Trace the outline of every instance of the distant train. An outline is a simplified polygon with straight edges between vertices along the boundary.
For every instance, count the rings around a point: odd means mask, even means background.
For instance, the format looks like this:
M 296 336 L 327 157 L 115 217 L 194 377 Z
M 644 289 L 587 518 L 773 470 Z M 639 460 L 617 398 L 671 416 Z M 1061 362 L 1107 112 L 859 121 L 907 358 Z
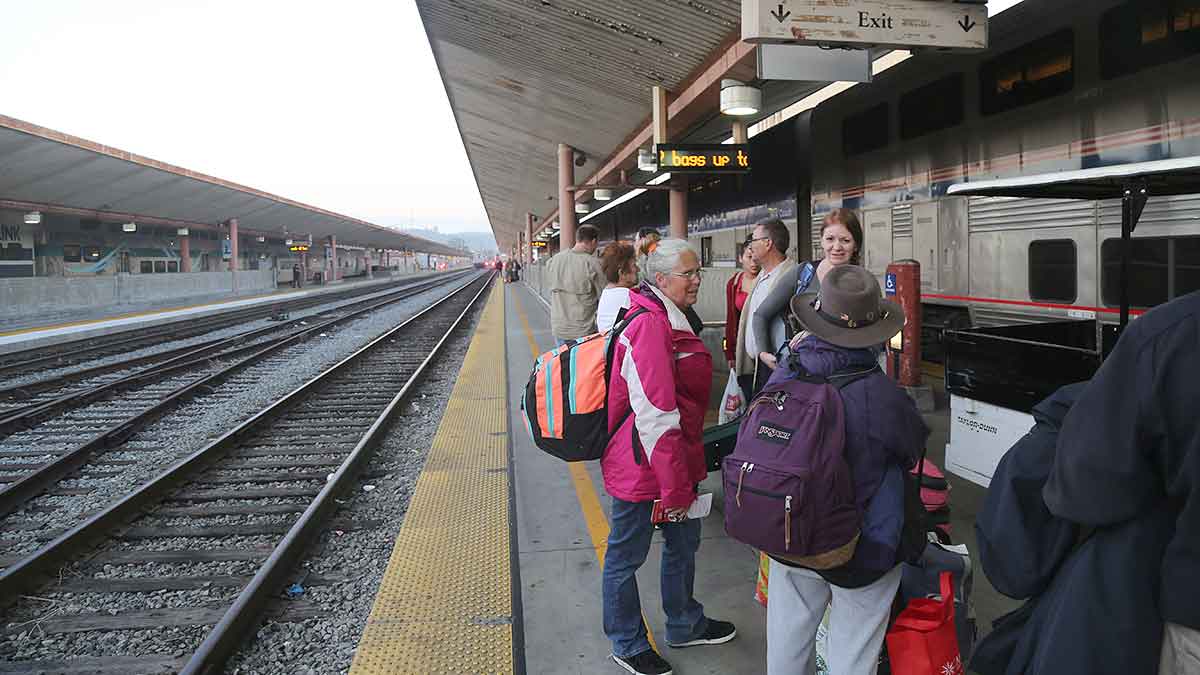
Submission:
M 1121 208 L 1118 202 L 945 197 L 946 189 L 953 183 L 1200 155 L 1200 1 L 1100 1 L 1047 10 L 1048 2 L 1030 0 L 1008 11 L 1056 12 L 1057 21 L 1020 21 L 1021 31 L 994 37 L 991 50 L 970 58 L 927 59 L 928 66 L 896 68 L 823 104 L 813 114 L 812 246 L 818 254 L 820 221 L 830 209 L 843 206 L 860 210 L 866 235 L 864 264 L 880 275 L 892 259 L 913 258 L 921 262 L 925 322 L 934 329 L 1011 324 L 1062 318 L 1117 320 Z M 1132 305 L 1144 309 L 1200 288 L 1200 195 L 1152 199 L 1135 234 L 1130 272 Z

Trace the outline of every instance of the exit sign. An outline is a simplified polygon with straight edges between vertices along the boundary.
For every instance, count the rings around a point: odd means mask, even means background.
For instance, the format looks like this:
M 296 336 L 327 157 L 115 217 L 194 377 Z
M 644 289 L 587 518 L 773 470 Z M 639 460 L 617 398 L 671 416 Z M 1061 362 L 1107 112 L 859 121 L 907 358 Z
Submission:
M 971 4 L 937 0 L 752 0 L 742 0 L 742 38 L 745 42 L 806 45 L 839 46 L 859 48 L 882 47 L 901 49 L 935 48 L 941 50 L 980 50 L 988 47 L 988 14 L 986 4 Z
M 747 144 L 661 144 L 657 146 L 659 171 L 668 171 L 672 173 L 746 173 L 751 171 L 751 159 Z

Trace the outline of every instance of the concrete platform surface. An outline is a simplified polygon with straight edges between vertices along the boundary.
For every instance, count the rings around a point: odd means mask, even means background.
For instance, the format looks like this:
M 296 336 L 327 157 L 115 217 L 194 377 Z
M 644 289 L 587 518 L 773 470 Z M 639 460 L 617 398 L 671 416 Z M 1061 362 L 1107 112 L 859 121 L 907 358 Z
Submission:
M 535 355 L 553 347 L 546 302 L 522 283 L 507 285 L 507 335 L 510 408 L 516 488 L 519 557 L 525 627 L 526 660 L 529 673 L 623 673 L 608 657 L 611 650 L 602 628 L 600 581 L 609 503 L 597 462 L 569 466 L 534 448 L 519 416 L 518 404 Z M 659 649 L 679 673 L 765 673 L 765 609 L 753 599 L 758 554 L 724 534 L 719 507 L 721 500 L 719 474 L 713 473 L 701 488 L 714 493 L 715 512 L 703 524 L 703 541 L 697 557 L 696 596 L 710 616 L 735 622 L 740 636 L 726 645 L 681 650 Z M 987 491 L 968 481 L 949 474 L 953 540 L 976 552 L 974 521 Z M 933 395 L 934 411 L 923 416 L 932 431 L 927 444 L 927 459 L 942 467 L 949 430 L 948 402 L 938 366 L 926 365 L 925 380 Z M 658 582 L 661 535 L 656 533 L 654 547 L 638 575 L 644 615 L 655 639 L 663 635 L 664 625 Z M 981 636 L 990 630 L 992 621 L 1020 604 L 995 592 L 975 560 L 973 601 Z M 714 374 L 714 386 L 724 387 L 724 375 Z M 719 352 L 713 354 L 715 364 L 724 362 Z M 719 350 L 719 338 L 709 348 Z

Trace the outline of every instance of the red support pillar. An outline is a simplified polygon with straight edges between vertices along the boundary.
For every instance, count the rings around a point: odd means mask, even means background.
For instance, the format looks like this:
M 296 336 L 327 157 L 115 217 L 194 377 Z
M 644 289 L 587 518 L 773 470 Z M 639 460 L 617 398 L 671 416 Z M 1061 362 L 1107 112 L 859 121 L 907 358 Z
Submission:
M 531 213 L 526 213 L 525 234 L 525 245 L 522 259 L 524 264 L 531 264 L 533 259 L 532 247 L 531 245 L 533 233 L 533 223 L 534 215 Z
M 330 268 L 327 281 L 330 282 L 338 280 L 338 265 L 336 243 L 336 235 L 329 235 L 328 242 Z
M 182 235 L 180 238 L 180 272 L 188 273 L 192 271 L 192 264 L 190 252 L 190 235 Z
M 574 184 L 574 148 L 565 144 L 558 144 L 559 205 L 558 214 L 560 229 L 560 249 L 565 251 L 573 247 L 575 242 L 576 219 L 574 193 L 567 190 Z
M 885 294 L 900 305 L 905 315 L 905 323 L 903 329 L 903 349 L 900 355 L 898 381 L 901 386 L 910 387 L 918 387 L 922 381 L 921 365 L 921 290 L 920 265 L 918 261 L 906 259 L 894 262 L 888 266 L 885 279 Z M 893 379 L 897 379 L 895 359 L 894 354 L 889 353 L 888 372 Z
M 239 261 L 238 228 L 239 224 L 237 218 L 233 218 L 228 221 L 231 246 L 230 271 L 235 271 L 240 270 Z
M 673 184 L 669 194 L 669 211 L 670 237 L 686 240 L 688 235 L 687 228 L 688 219 L 687 208 L 688 185 L 687 176 L 673 177 Z

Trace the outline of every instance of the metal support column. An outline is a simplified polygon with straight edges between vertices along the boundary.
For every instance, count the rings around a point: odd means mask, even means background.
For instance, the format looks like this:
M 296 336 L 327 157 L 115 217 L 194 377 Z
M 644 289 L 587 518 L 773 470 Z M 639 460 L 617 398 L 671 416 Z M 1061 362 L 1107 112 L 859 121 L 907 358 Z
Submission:
M 560 244 L 561 250 L 565 251 L 573 247 L 575 242 L 576 219 L 574 193 L 568 189 L 574 184 L 574 148 L 565 144 L 558 144 L 558 151 L 559 205 L 558 214 L 560 229 Z
M 1120 291 L 1120 328 L 1122 332 L 1128 323 L 1130 310 L 1128 269 L 1130 259 L 1132 234 L 1136 227 L 1143 211 L 1148 198 L 1148 191 L 1144 184 L 1139 185 L 1130 185 L 1125 188 L 1122 200 L 1122 228 L 1121 235 L 1122 241 L 1120 267 L 1121 284 Z
M 230 271 L 236 271 L 240 269 L 239 262 L 239 237 L 238 230 L 239 224 L 238 219 L 232 217 L 228 222 L 231 246 Z
M 192 265 L 190 247 L 190 235 L 180 235 L 180 272 L 189 273 L 192 271 Z
M 688 215 L 687 210 L 688 182 L 686 176 L 678 176 L 673 178 L 671 191 L 669 193 L 669 208 L 670 236 L 686 240 L 688 236 Z

